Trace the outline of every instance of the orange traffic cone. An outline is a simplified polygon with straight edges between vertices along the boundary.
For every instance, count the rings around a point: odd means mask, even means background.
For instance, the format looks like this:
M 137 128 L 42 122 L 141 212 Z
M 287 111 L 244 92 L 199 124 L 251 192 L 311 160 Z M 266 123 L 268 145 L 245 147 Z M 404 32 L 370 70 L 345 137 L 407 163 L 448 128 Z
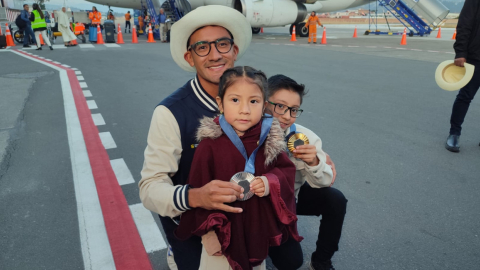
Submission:
M 100 26 L 101 25 L 97 25 L 97 44 L 105 44 L 103 38 L 103 37 Z
M 456 37 L 457 33 L 456 28 L 452 37 L 452 40 L 456 40 Z
M 6 24 L 6 36 L 7 46 L 11 47 L 16 46 L 13 40 L 8 24 Z
M 149 26 L 149 30 L 147 43 L 156 43 L 155 39 L 154 41 L 153 32 L 151 27 L 151 23 Z
M 441 27 L 439 27 L 438 33 L 436 38 L 441 38 Z
M 0 35 L 2 35 L 2 30 L 0 25 Z
M 321 44 L 327 44 L 326 29 L 326 28 L 325 26 L 323 32 L 322 37 Z
M 296 26 L 294 25 L 293 27 L 291 39 L 290 41 L 295 42 L 297 41 L 296 36 Z
M 405 28 L 403 33 L 402 36 L 401 42 L 400 45 L 407 45 L 406 34 L 406 28 Z
M 71 43 L 74 45 L 78 45 L 77 41 L 75 40 L 77 39 L 73 39 L 72 41 L 71 39 Z
M 357 38 L 357 26 L 355 26 L 354 35 L 353 33 L 353 38 Z
M 261 29 L 260 33 L 264 33 L 263 27 L 261 27 Z
M 134 24 L 132 31 L 132 43 L 138 43 L 137 33 L 136 31 L 136 27 Z
M 119 23 L 118 26 L 118 31 L 117 40 L 117 44 L 124 44 L 124 42 L 122 33 L 121 28 Z
M 41 34 L 39 34 L 40 43 L 42 46 L 45 45 L 43 38 Z

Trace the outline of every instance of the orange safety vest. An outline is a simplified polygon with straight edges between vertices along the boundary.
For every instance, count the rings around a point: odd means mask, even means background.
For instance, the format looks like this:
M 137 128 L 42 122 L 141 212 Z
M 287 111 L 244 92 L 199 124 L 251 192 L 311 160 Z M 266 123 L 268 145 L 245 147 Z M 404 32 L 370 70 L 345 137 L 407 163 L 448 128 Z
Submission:
M 309 27 L 310 29 L 310 27 L 316 30 L 317 23 L 319 25 L 321 25 L 320 21 L 318 17 L 319 16 L 313 16 L 312 18 L 311 14 L 305 25 L 305 27 Z
M 85 29 L 85 25 L 82 23 L 77 23 L 75 26 L 75 27 L 74 31 L 75 35 L 83 34 L 83 33 Z
M 95 12 L 93 12 L 89 13 L 89 18 L 92 22 L 92 24 L 100 24 L 101 22 L 101 13 L 97 11 Z
M 128 13 L 126 13 L 125 16 L 126 21 L 130 21 L 131 17 L 132 16 Z

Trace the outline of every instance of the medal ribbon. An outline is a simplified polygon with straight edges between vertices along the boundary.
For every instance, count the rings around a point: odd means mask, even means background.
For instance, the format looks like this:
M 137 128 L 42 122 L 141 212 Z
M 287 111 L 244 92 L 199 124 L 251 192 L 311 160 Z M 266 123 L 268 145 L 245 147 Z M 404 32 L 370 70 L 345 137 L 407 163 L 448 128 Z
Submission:
M 242 141 L 234 130 L 232 126 L 228 123 L 222 114 L 219 118 L 219 122 L 222 129 L 235 146 L 240 152 L 245 159 L 246 163 L 244 171 L 253 174 L 255 173 L 255 161 L 256 155 L 259 149 L 262 145 L 266 139 L 269 133 L 273 120 L 272 116 L 266 114 L 262 121 L 261 131 L 260 138 L 257 148 L 253 151 L 249 158 L 247 153 Z
M 292 124 L 290 128 L 290 133 L 285 137 L 285 141 L 288 142 L 288 139 L 293 135 L 296 133 L 296 125 L 294 124 Z

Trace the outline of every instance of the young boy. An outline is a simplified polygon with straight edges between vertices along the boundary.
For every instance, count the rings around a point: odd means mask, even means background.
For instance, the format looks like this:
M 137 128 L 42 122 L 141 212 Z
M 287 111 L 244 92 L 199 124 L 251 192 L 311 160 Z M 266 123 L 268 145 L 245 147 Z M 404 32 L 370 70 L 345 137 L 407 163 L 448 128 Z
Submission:
M 304 110 L 300 109 L 305 93 L 305 86 L 284 75 L 275 75 L 268 79 L 267 111 L 279 120 L 287 140 L 294 133 L 302 133 L 306 135 L 309 141 L 309 145 L 301 145 L 296 147 L 293 153 L 287 150 L 290 160 L 296 165 L 295 188 L 295 194 L 297 198 L 296 210 L 298 215 L 309 215 L 322 216 L 315 252 L 313 252 L 309 266 L 311 270 L 327 269 L 334 270 L 331 259 L 338 247 L 345 215 L 347 201 L 340 191 L 331 187 L 335 179 L 335 169 L 328 156 L 322 149 L 322 141 L 314 132 L 302 126 L 294 123 Z M 289 263 L 295 261 L 294 257 L 303 261 L 303 256 L 299 242 L 288 241 L 280 247 L 270 247 L 269 255 L 277 268 L 281 269 Z M 292 256 L 285 256 L 286 252 Z

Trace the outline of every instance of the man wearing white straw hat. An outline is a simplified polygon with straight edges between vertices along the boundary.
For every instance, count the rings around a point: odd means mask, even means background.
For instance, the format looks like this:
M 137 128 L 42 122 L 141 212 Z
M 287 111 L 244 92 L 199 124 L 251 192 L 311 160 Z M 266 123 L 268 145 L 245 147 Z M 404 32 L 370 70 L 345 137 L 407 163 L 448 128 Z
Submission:
M 460 148 L 459 141 L 464 120 L 470 104 L 480 86 L 480 0 L 466 0 L 460 14 L 457 29 L 457 35 L 454 47 L 456 54 L 454 64 L 459 67 L 464 67 L 467 63 L 474 66 L 473 75 L 467 84 L 460 89 L 453 106 L 450 122 L 451 124 L 450 133 L 445 145 L 446 149 L 453 152 L 459 152 Z M 465 68 L 467 74 L 472 72 L 473 67 L 470 66 Z

